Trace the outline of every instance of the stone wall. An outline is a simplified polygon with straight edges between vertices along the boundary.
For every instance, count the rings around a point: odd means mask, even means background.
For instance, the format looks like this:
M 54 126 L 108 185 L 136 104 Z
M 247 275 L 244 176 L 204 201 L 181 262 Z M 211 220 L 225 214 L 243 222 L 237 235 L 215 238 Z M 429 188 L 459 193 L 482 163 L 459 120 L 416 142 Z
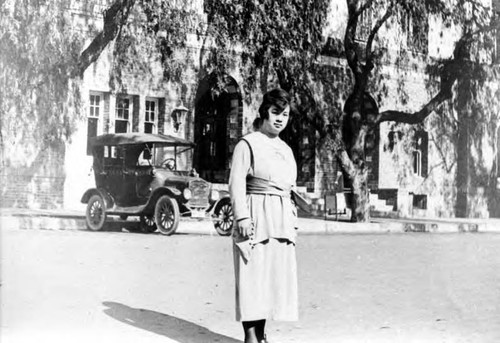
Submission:
M 19 162 L 14 163 L 9 158 L 9 149 L 7 149 L 5 166 L 0 174 L 0 207 L 13 207 L 43 209 L 50 209 L 61 208 L 63 204 L 63 191 L 65 178 L 64 165 L 65 146 L 61 143 L 57 144 L 53 144 L 39 151 L 33 159 L 25 159 L 25 163 Z

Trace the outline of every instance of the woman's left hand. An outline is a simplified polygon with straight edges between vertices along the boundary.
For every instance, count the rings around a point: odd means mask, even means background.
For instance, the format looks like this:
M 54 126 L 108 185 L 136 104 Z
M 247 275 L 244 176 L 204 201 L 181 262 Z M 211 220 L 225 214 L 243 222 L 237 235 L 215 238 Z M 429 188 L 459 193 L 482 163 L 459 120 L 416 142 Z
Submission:
M 246 237 L 253 237 L 254 227 L 252 220 L 250 218 L 246 218 L 239 221 L 237 223 L 237 228 L 241 236 Z

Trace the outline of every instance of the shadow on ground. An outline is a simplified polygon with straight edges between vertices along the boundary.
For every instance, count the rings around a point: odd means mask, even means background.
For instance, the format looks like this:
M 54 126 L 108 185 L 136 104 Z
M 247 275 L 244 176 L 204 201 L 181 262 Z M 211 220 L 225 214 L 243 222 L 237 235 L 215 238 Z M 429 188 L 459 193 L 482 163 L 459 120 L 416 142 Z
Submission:
M 206 328 L 196 324 L 176 317 L 161 313 L 144 309 L 133 308 L 119 303 L 106 301 L 102 303 L 107 307 L 103 312 L 111 317 L 119 321 L 169 338 L 182 343 L 203 343 L 210 342 L 233 343 L 243 343 L 233 338 L 213 332 Z
M 102 231 L 105 232 L 122 232 L 125 230 L 129 232 L 138 233 L 142 233 L 140 227 L 140 223 L 137 221 L 118 220 L 114 220 L 112 221 L 108 221 L 105 223 Z

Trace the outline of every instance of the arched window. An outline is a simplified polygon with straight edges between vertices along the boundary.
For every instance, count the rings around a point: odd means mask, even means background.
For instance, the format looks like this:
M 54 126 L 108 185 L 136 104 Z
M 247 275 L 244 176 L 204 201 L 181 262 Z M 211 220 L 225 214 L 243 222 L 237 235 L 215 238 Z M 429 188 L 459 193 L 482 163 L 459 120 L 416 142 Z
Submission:
M 413 140 L 413 149 L 412 153 L 413 165 L 413 171 L 415 175 L 422 177 L 426 177 L 428 172 L 428 133 L 422 130 L 415 132 Z

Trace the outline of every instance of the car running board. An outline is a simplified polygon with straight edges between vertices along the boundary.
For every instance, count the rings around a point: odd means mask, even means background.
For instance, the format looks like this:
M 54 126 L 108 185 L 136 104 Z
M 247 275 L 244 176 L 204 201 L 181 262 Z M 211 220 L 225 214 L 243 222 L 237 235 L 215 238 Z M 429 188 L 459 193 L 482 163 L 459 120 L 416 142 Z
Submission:
M 113 206 L 113 208 L 105 210 L 107 214 L 118 214 L 137 215 L 141 214 L 146 207 L 146 203 L 145 205 L 133 206 L 127 207 Z

